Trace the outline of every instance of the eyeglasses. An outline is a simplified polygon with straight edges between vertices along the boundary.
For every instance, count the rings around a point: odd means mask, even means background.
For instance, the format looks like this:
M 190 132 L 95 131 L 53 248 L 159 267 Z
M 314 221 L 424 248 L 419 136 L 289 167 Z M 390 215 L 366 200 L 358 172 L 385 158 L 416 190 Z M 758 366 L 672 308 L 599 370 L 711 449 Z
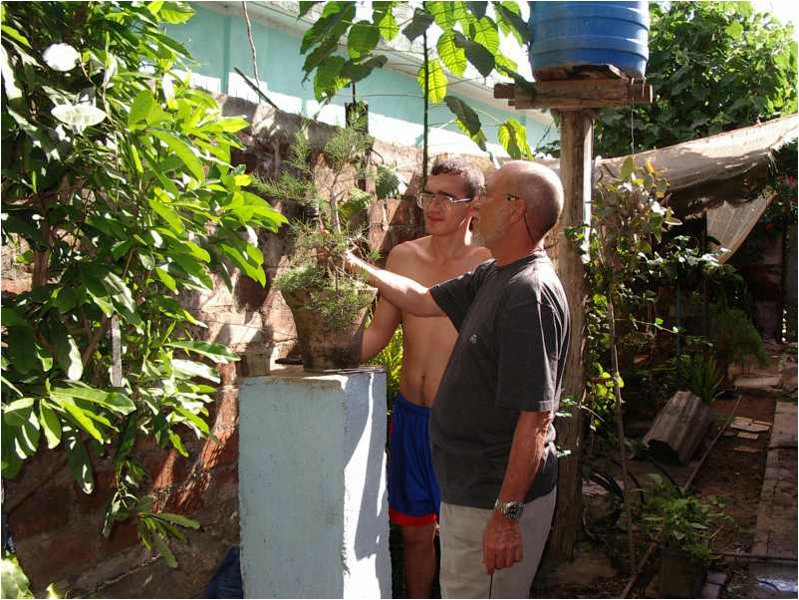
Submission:
M 534 246 L 536 242 L 532 234 L 526 216 L 526 207 L 522 214 L 526 230 L 528 237 Z M 507 194 L 507 193 L 503 195 L 506 201 L 512 201 L 519 200 L 525 203 L 525 200 L 519 196 L 512 194 Z M 481 193 L 480 197 L 481 201 L 487 200 L 488 191 L 484 188 Z
M 488 198 L 489 193 L 488 189 L 484 187 L 481 190 L 478 197 L 484 203 Z M 513 194 L 506 194 L 502 195 L 506 201 L 520 200 L 524 201 L 521 197 Z
M 453 198 L 445 194 L 436 194 L 429 192 L 420 192 L 416 197 L 416 202 L 419 207 L 424 210 L 428 208 L 435 200 L 439 200 L 444 207 L 450 207 L 458 204 L 471 202 L 474 198 L 465 198 L 459 199 Z

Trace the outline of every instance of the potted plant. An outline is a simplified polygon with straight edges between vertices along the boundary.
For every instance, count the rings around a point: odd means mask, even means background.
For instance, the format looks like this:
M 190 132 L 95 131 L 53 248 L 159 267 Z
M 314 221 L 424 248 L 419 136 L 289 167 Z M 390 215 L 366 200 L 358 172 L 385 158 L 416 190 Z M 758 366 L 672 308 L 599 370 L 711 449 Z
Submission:
M 275 285 L 281 292 L 294 317 L 304 368 L 310 372 L 353 368 L 359 365 L 364 318 L 376 295 L 376 289 L 367 285 L 360 275 L 349 273 L 345 268 L 344 253 L 362 238 L 360 218 L 373 197 L 355 184 L 365 179 L 372 138 L 356 127 L 342 129 L 333 134 L 320 153 L 314 153 L 310 145 L 307 127 L 301 127 L 289 150 L 288 167 L 276 181 L 262 183 L 263 190 L 273 196 L 302 206 L 304 219 L 294 220 L 291 225 L 294 238 L 294 252 L 288 270 L 276 280 Z
M 654 485 L 648 494 L 644 506 L 644 530 L 652 539 L 661 543 L 663 547 L 660 568 L 659 586 L 660 598 L 697 598 L 705 580 L 711 554 L 711 542 L 721 525 L 731 520 L 722 510 L 723 504 L 718 497 L 701 497 L 685 494 L 678 488 L 665 484 L 659 476 L 651 475 Z

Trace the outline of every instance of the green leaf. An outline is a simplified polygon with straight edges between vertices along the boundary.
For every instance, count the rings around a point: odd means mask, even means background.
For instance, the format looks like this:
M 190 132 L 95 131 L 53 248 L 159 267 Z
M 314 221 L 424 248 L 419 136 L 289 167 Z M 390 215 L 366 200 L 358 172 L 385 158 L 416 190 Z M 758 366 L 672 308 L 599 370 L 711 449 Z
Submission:
M 16 436 L 19 428 L 8 426 L 3 418 L 0 422 L 0 428 L 2 431 L 0 435 L 0 442 L 2 445 L 2 453 L 0 453 L 0 464 L 2 467 L 2 476 L 9 479 L 14 479 L 21 469 L 22 463 L 16 451 Z M 3 577 L 3 583 L 5 583 L 5 577 Z
M 347 83 L 346 79 L 340 76 L 342 68 L 347 61 L 341 56 L 331 56 L 318 65 L 314 79 L 314 89 L 316 100 L 322 100 L 325 95 L 333 95 Z
M 110 391 L 84 386 L 73 386 L 71 387 L 60 387 L 52 389 L 51 396 L 55 399 L 67 398 L 72 399 L 80 399 L 100 405 L 112 411 L 125 416 L 136 410 L 136 406 L 132 399 L 122 392 Z
M 189 248 L 190 253 L 195 257 L 198 258 L 204 262 L 210 262 L 211 258 L 209 253 L 207 251 L 193 242 L 189 241 L 184 245 Z
M 455 32 L 455 43 L 460 47 L 464 49 L 469 63 L 473 65 L 483 77 L 487 77 L 495 67 L 495 60 L 493 54 L 485 47 L 467 38 L 460 33 Z
M 90 459 L 83 442 L 75 431 L 70 430 L 64 432 L 64 436 L 68 453 L 68 464 L 74 476 L 84 493 L 88 494 L 92 493 L 94 486 L 93 470 Z
M 164 4 L 165 0 L 156 0 L 148 2 L 146 6 L 149 12 L 153 15 L 157 15 L 160 10 Z
M 153 533 L 152 542 L 159 554 L 171 568 L 177 568 L 178 564 L 176 558 L 166 542 L 160 531 L 158 531 Z
M 219 249 L 237 266 L 249 277 L 264 286 L 266 282 L 265 274 L 263 270 L 260 266 L 253 265 L 238 249 L 226 243 L 219 243 Z
M 82 377 L 83 371 L 83 367 L 81 355 L 78 346 L 74 340 L 62 326 L 54 328 L 51 332 L 51 340 L 55 347 L 56 354 L 55 357 L 57 362 L 65 371 L 68 379 L 72 381 L 78 381 Z
M 193 519 L 181 515 L 170 513 L 152 513 L 155 518 L 161 519 L 182 527 L 193 529 L 199 529 L 200 523 Z
M 32 411 L 28 416 L 28 418 L 17 431 L 16 438 L 16 449 L 18 456 L 22 459 L 28 459 L 36 453 L 41 436 L 40 425 L 36 414 Z
M 98 278 L 96 273 L 84 271 L 81 275 L 89 295 L 94 303 L 103 313 L 107 317 L 114 315 L 114 308 L 107 290 L 103 285 L 101 280 Z
M 389 7 L 382 11 L 376 8 L 373 18 L 374 20 L 374 24 L 378 26 L 380 35 L 386 40 L 389 41 L 393 40 L 401 32 L 393 14 L 390 7 Z
M 3 89 L 5 90 L 8 100 L 11 101 L 17 100 L 22 97 L 22 91 L 16 84 L 14 73 L 12 68 L 9 62 L 5 47 L 2 47 L 1 51 L 0 74 L 2 75 Z M 3 26 L 3 31 L 5 34 L 5 26 Z
M 434 20 L 432 15 L 423 9 L 416 8 L 410 23 L 402 30 L 403 35 L 410 41 L 413 42 L 416 38 L 420 36 L 427 30 Z
M 740 39 L 743 33 L 743 27 L 739 21 L 732 21 L 725 29 L 725 33 L 731 37 L 736 40 Z
M 632 157 L 627 157 L 622 166 L 620 170 L 620 178 L 623 180 L 629 179 L 632 174 L 634 173 L 635 167 Z
M 371 53 L 377 45 L 380 35 L 378 28 L 368 21 L 361 20 L 355 23 L 350 29 L 347 40 L 347 48 L 350 57 L 357 58 Z
M 205 175 L 202 161 L 197 157 L 189 144 L 172 134 L 162 130 L 153 130 L 151 134 L 164 142 L 181 160 L 197 180 L 201 182 L 205 180 Z
M 51 370 L 53 366 L 53 358 L 46 349 L 42 347 L 37 345 L 36 348 L 36 355 L 41 365 L 43 371 L 47 372 Z
M 184 457 L 188 457 L 188 452 L 185 447 L 179 434 L 171 429 L 168 429 L 167 432 L 170 440 L 174 448 Z
M 39 404 L 39 420 L 44 432 L 49 450 L 57 447 L 61 440 L 62 432 L 61 423 L 56 413 L 48 404 L 46 400 L 41 400 Z
M 437 44 L 437 52 L 446 67 L 454 74 L 459 77 L 463 75 L 467 66 L 466 52 L 455 43 L 455 33 L 452 31 L 445 31 L 439 38 Z
M 30 323 L 19 311 L 14 308 L 8 306 L 0 308 L 0 321 L 4 327 L 8 328 L 11 327 L 23 327 L 28 329 L 32 329 Z
M 471 107 L 458 97 L 450 95 L 447 95 L 444 100 L 449 108 L 463 125 L 470 136 L 476 136 L 481 130 L 482 126 L 478 115 Z
M 168 343 L 167 346 L 181 349 L 199 354 L 211 358 L 214 362 L 225 364 L 239 360 L 239 356 L 230 350 L 226 345 L 199 341 L 180 341 Z
M 28 373 L 36 368 L 36 356 L 34 350 L 36 344 L 32 329 L 21 327 L 12 327 L 6 337 L 8 357 L 12 365 L 22 373 Z
M 21 34 L 18 30 L 8 25 L 4 24 L 2 26 L 2 32 L 5 36 L 13 39 L 24 46 L 30 49 L 31 47 L 29 42 L 27 38 Z
M 180 359 L 172 359 L 172 367 L 175 372 L 181 375 L 185 378 L 201 377 L 219 384 L 220 380 L 216 370 L 209 366 L 198 362 Z
M 248 128 L 250 124 L 245 118 L 239 117 L 226 117 L 217 120 L 215 123 L 221 130 L 225 132 L 234 133 Z
M 347 61 L 342 68 L 341 75 L 351 82 L 355 83 L 365 78 L 376 68 L 381 68 L 387 63 L 387 57 L 383 55 L 376 55 L 363 62 L 355 63 L 352 61 Z
M 488 3 L 487 1 L 466 1 L 465 4 L 467 8 L 477 19 L 481 19 L 485 16 Z
M 178 213 L 165 203 L 155 198 L 149 198 L 148 203 L 153 210 L 166 221 L 172 230 L 179 235 L 184 233 L 185 229 Z M 162 200 L 169 201 L 169 197 L 164 192 L 158 193 L 160 189 L 156 187 L 156 195 Z
M 299 11 L 298 18 L 303 16 L 315 5 L 321 3 L 318 1 L 311 1 L 301 0 L 299 3 Z
M 471 27 L 470 36 L 474 41 L 483 46 L 493 54 L 498 53 L 500 40 L 496 25 L 493 20 L 488 17 L 484 17 L 473 23 Z
M 2 408 L 3 418 L 8 425 L 14 427 L 22 427 L 29 418 L 34 406 L 34 398 L 22 398 L 6 404 L 3 404 Z
M 206 436 L 210 434 L 210 430 L 208 425 L 200 416 L 181 406 L 176 406 L 175 408 L 176 412 L 188 420 L 199 431 Z
M 106 438 L 105 434 L 96 427 L 93 421 L 82 408 L 80 408 L 71 398 L 52 396 L 52 400 L 63 409 L 73 418 L 80 428 L 90 435 L 100 443 L 105 443 Z M 69 442 L 69 436 L 66 441 Z
M 496 14 L 498 20 L 498 24 L 503 33 L 507 35 L 512 34 L 517 40 L 519 44 L 530 44 L 532 40 L 530 31 L 527 24 L 521 17 L 521 10 L 517 3 L 511 0 L 505 0 L 501 2 L 494 2 L 493 4 Z
M 177 284 L 175 280 L 168 272 L 165 268 L 160 267 L 156 267 L 155 272 L 158 277 L 170 291 L 175 292 L 177 291 Z
M 458 9 L 463 10 L 461 2 L 449 1 L 428 1 L 423 4 L 425 8 L 432 16 L 435 22 L 444 32 L 451 31 L 458 21 L 458 15 L 456 14 Z
M 501 124 L 498 133 L 498 139 L 510 156 L 515 159 L 532 159 L 532 153 L 526 139 L 526 129 L 521 123 L 514 119 L 510 118 Z
M 128 126 L 130 127 L 147 120 L 151 111 L 157 104 L 155 98 L 150 90 L 146 89 L 138 93 L 134 99 L 131 105 L 130 111 L 128 115 Z
M 195 13 L 194 12 L 187 2 L 172 2 L 166 1 L 163 5 L 158 13 L 159 18 L 165 22 L 171 24 L 181 24 L 186 22 L 192 18 Z
M 126 283 L 114 272 L 108 272 L 103 279 L 103 284 L 111 296 L 111 298 L 116 306 L 131 315 L 136 312 L 136 305 L 131 292 Z
M 436 104 L 442 102 L 446 96 L 448 80 L 445 74 L 438 59 L 429 60 L 429 73 L 428 77 L 429 85 L 428 98 L 430 103 Z M 423 93 L 425 89 L 425 74 L 424 65 L 422 65 L 417 76 L 417 81 Z
M 304 35 L 301 44 L 300 53 L 304 54 L 312 47 L 321 41 L 330 34 L 336 34 L 333 46 L 331 48 L 335 46 L 339 36 L 343 31 L 341 26 L 343 20 L 344 30 L 348 27 L 348 23 L 354 19 L 356 13 L 355 2 L 348 2 L 330 1 L 325 3 L 325 7 L 320 17 Z M 306 73 L 309 73 L 311 69 L 305 68 Z

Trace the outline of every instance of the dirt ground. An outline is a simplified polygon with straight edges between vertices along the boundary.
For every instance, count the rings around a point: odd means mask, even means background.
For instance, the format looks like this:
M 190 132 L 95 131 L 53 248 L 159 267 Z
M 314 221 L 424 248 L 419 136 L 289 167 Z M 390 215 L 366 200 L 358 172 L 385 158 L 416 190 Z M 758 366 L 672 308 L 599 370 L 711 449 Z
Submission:
M 717 552 L 746 552 L 751 549 L 768 448 L 769 432 L 759 434 L 756 440 L 740 438 L 736 436 L 723 436 L 719 438 L 694 480 L 691 491 L 702 496 L 720 496 L 726 500 L 725 512 L 732 518 L 732 523 L 724 527 L 714 538 L 713 550 Z M 570 566 L 544 565 L 533 587 L 533 598 L 618 598 L 628 583 L 629 566 L 626 547 L 626 534 L 615 524 L 606 530 L 593 532 L 596 539 L 582 541 L 577 560 Z M 685 466 L 662 464 L 680 486 L 686 481 L 716 433 L 734 409 L 735 415 L 772 423 L 776 399 L 770 397 L 744 395 L 735 410 L 737 396 L 717 399 L 711 406 L 714 422 L 705 440 L 696 453 L 692 462 Z M 731 577 L 721 597 L 748 597 L 748 570 L 745 565 L 733 565 L 719 560 L 711 569 L 726 573 Z M 656 597 L 656 585 L 659 555 L 655 552 L 628 597 Z M 631 461 L 631 472 L 645 487 L 648 473 L 658 473 L 648 461 Z M 636 530 L 636 551 L 639 561 L 649 544 Z M 622 480 L 617 469 L 613 475 Z

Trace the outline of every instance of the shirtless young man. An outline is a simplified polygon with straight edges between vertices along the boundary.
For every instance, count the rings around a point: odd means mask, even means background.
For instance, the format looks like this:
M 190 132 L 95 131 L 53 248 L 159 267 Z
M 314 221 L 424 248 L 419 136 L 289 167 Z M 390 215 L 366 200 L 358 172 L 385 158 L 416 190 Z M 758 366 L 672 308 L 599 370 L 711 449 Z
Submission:
M 401 311 L 381 297 L 370 327 L 365 331 L 362 347 L 362 360 L 369 360 L 386 346 L 401 322 L 404 335 L 403 362 L 399 393 L 393 404 L 389 465 L 389 509 L 391 522 L 400 526 L 403 536 L 406 591 L 410 598 L 429 598 L 437 566 L 434 543 L 435 530 L 440 501 L 440 495 L 432 464 L 428 427 L 430 410 L 458 334 L 448 317 L 420 318 Z M 471 201 L 480 194 L 485 178 L 478 168 L 461 160 L 447 159 L 434 162 L 424 190 L 416 200 L 423 210 L 428 236 L 398 245 L 389 254 L 385 269 L 410 278 L 427 287 L 459 276 L 492 257 L 488 249 L 471 244 L 469 208 Z

